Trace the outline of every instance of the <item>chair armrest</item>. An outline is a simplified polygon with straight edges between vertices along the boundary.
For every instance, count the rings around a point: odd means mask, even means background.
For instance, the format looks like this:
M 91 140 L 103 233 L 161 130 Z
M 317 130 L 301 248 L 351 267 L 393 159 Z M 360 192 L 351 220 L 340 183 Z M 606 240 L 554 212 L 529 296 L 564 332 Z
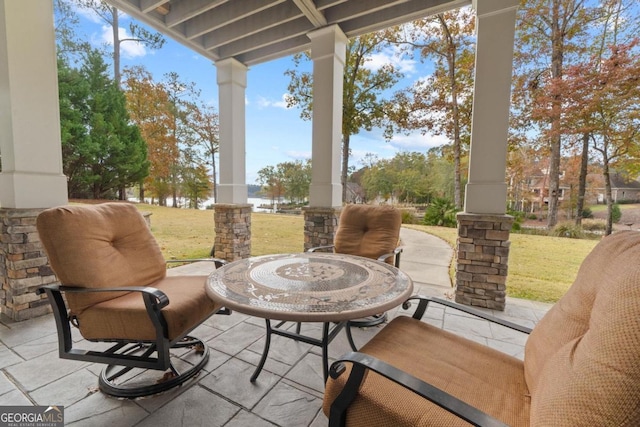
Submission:
M 222 259 L 216 258 L 198 258 L 196 259 L 175 259 L 165 260 L 166 263 L 188 263 L 205 261 L 210 262 L 214 262 L 217 269 L 223 265 L 227 264 L 227 261 Z
M 395 267 L 399 267 L 400 261 L 400 255 L 403 251 L 403 247 L 396 247 L 393 252 L 384 254 L 378 257 L 377 260 L 379 261 L 386 262 L 387 259 L 391 257 L 395 257 L 395 261 L 394 263 Z
M 418 305 L 412 317 L 419 320 L 421 319 L 429 304 L 431 302 L 446 306 L 475 316 L 491 322 L 529 335 L 533 329 L 485 313 L 479 310 L 467 306 L 443 299 L 435 297 L 429 297 L 417 295 L 411 297 L 403 303 L 403 309 L 410 309 L 413 300 L 419 300 Z
M 507 425 L 476 408 L 436 387 L 417 378 L 387 363 L 367 354 L 350 352 L 338 359 L 331 365 L 329 374 L 334 379 L 338 378 L 345 370 L 344 362 L 352 363 L 351 373 L 343 389 L 331 405 L 330 412 L 329 427 L 342 426 L 346 418 L 346 410 L 358 393 L 360 386 L 368 371 L 373 371 L 411 391 L 475 426 L 503 427 Z
M 67 286 L 55 285 L 46 285 L 36 290 L 36 294 L 40 295 L 45 292 L 45 289 L 49 289 L 55 292 L 76 293 L 101 292 L 138 292 L 143 294 L 143 297 L 151 297 L 154 299 L 149 301 L 159 309 L 161 309 L 169 304 L 169 299 L 165 293 L 153 287 L 124 287 L 102 288 L 79 288 Z
M 333 249 L 336 247 L 333 245 L 327 245 L 323 246 L 313 247 L 306 250 L 305 252 L 315 252 L 317 251 L 331 249 L 333 252 Z

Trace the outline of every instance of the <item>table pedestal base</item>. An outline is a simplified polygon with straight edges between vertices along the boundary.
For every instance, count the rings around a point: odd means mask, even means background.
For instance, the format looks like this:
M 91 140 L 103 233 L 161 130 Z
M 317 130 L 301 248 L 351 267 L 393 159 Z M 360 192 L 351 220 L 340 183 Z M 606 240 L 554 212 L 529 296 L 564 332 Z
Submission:
M 342 329 L 346 327 L 347 338 L 353 351 L 357 351 L 351 332 L 349 325 L 349 321 L 344 321 L 336 323 L 326 322 L 323 323 L 323 329 L 322 338 L 320 339 L 300 334 L 300 323 L 297 324 L 295 333 L 281 328 L 286 322 L 282 321 L 272 328 L 270 319 L 265 319 L 266 325 L 266 334 L 264 350 L 260 361 L 253 374 L 250 379 L 251 382 L 255 382 L 265 364 L 269 352 L 272 334 L 278 335 L 323 348 L 322 349 L 323 368 L 324 382 L 328 377 L 328 345 L 337 335 Z

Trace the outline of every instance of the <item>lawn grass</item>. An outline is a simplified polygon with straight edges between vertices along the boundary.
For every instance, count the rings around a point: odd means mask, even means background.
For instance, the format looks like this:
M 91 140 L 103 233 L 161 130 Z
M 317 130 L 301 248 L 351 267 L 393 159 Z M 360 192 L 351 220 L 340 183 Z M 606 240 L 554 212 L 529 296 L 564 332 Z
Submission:
M 575 278 L 579 266 L 586 256 L 598 241 L 517 234 L 512 234 L 507 283 L 507 292 L 509 296 L 545 302 L 555 302 L 564 294 Z M 177 209 L 143 204 L 138 204 L 138 210 L 151 213 L 151 230 L 161 247 L 164 256 L 168 259 L 207 257 L 214 242 L 214 223 L 212 210 Z M 299 252 L 303 250 L 303 238 L 304 218 L 300 215 L 286 215 L 262 213 L 252 213 L 252 241 L 251 254 L 255 256 L 276 253 Z M 455 248 L 458 230 L 452 228 L 412 225 L 405 226 L 438 236 Z
M 570 239 L 566 238 L 519 234 L 510 234 L 511 243 L 508 263 L 507 294 L 513 297 L 545 302 L 556 302 L 567 290 L 572 283 L 582 262 L 586 256 L 597 243 L 597 240 Z M 457 229 L 440 227 L 413 225 L 408 227 L 435 235 L 446 241 L 455 249 L 457 235 Z M 453 267 L 450 272 L 455 273 Z
M 213 245 L 215 236 L 213 210 L 180 209 L 144 204 L 137 204 L 138 209 L 142 212 L 151 213 L 151 231 L 158 242 L 166 259 L 174 259 L 197 258 L 208 256 Z M 252 213 L 252 228 L 251 255 L 255 256 L 276 253 L 303 252 L 304 237 L 303 233 L 304 221 L 302 215 L 279 215 L 259 213 Z

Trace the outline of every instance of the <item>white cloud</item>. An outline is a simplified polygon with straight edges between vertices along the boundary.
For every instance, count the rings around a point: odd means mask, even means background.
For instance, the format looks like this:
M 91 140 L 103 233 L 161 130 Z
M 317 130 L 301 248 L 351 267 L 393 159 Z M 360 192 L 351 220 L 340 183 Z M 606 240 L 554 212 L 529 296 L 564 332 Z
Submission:
M 423 152 L 434 147 L 443 145 L 449 142 L 448 138 L 446 136 L 416 133 L 413 133 L 408 135 L 404 134 L 400 134 L 394 135 L 392 140 L 388 143 L 398 151 L 421 151 Z
M 286 155 L 290 157 L 295 160 L 305 160 L 310 159 L 312 154 L 311 151 L 299 151 L 289 150 L 291 151 L 286 151 Z
M 257 104 L 259 108 L 268 108 L 272 107 L 284 109 L 288 109 L 286 99 L 288 95 L 287 93 L 282 95 L 281 100 L 274 100 L 268 99 L 262 96 L 258 96 Z
M 381 51 L 370 56 L 364 66 L 368 69 L 375 71 L 379 69 L 383 66 L 389 64 L 393 65 L 395 69 L 399 70 L 401 73 L 410 75 L 416 73 L 416 61 L 409 58 L 401 54 L 397 47 L 389 47 Z

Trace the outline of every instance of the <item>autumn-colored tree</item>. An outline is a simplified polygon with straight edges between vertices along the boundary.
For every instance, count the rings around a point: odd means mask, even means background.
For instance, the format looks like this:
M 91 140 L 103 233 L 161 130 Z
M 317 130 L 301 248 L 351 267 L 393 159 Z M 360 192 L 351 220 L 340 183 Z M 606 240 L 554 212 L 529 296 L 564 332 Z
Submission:
M 519 12 L 516 35 L 516 72 L 514 90 L 514 99 L 517 103 L 514 113 L 520 117 L 513 122 L 519 124 L 522 132 L 530 132 L 533 127 L 542 137 L 535 140 L 544 143 L 544 149 L 549 157 L 549 199 L 547 225 L 550 229 L 557 223 L 560 176 L 560 161 L 563 148 L 563 137 L 567 131 L 562 124 L 563 111 L 566 105 L 561 86 L 567 65 L 577 62 L 579 55 L 585 52 L 588 45 L 589 33 L 589 24 L 598 17 L 599 9 L 594 6 L 588 6 L 586 0 L 523 0 Z
M 257 181 L 261 186 L 260 193 L 271 199 L 272 206 L 277 202 L 279 203 L 284 194 L 284 177 L 280 176 L 279 172 L 273 164 L 262 168 L 257 173 Z
M 459 210 L 462 205 L 462 176 L 461 157 L 470 140 L 471 112 L 473 94 L 474 46 L 475 15 L 470 8 L 463 8 L 456 11 L 441 13 L 429 18 L 414 22 L 403 31 L 395 33 L 395 41 L 409 48 L 411 52 L 418 50 L 422 59 L 432 60 L 435 68 L 431 76 L 418 80 L 411 88 L 397 93 L 394 100 L 396 106 L 391 116 L 396 125 L 404 129 L 420 129 L 424 134 L 429 133 L 447 136 L 451 141 L 454 170 L 454 206 Z
M 166 204 L 166 199 L 170 193 L 171 171 L 170 167 L 177 162 L 180 154 L 174 134 L 175 119 L 167 91 L 163 85 L 154 81 L 150 73 L 140 66 L 124 70 L 127 105 L 132 121 L 137 124 L 148 148 L 148 156 L 150 163 L 150 172 L 145 184 L 162 207 Z M 144 184 L 140 182 L 140 201 L 145 200 Z
M 208 105 L 202 105 L 198 107 L 195 105 L 192 111 L 192 116 L 189 121 L 190 125 L 197 136 L 197 140 L 196 144 L 203 149 L 203 156 L 208 160 L 204 160 L 211 165 L 211 180 L 213 188 L 213 196 L 217 202 L 217 178 L 216 155 L 219 149 L 219 117 L 214 106 Z
M 637 153 L 640 142 L 640 112 L 638 108 L 640 101 L 640 56 L 635 50 L 640 43 L 640 39 L 635 39 L 631 43 L 611 46 L 607 55 L 595 55 L 588 61 L 571 67 L 566 71 L 570 78 L 566 80 L 564 87 L 570 96 L 567 116 L 580 125 L 579 131 L 590 135 L 592 148 L 600 154 L 605 184 L 605 197 L 608 209 L 606 234 L 612 233 L 612 223 L 613 203 L 610 177 L 611 167 Z
M 359 36 L 349 40 L 346 52 L 343 86 L 342 135 L 342 165 L 341 170 L 342 200 L 346 202 L 346 187 L 349 168 L 350 144 L 350 137 L 363 129 L 370 130 L 374 127 L 382 124 L 387 115 L 389 104 L 382 96 L 384 91 L 392 87 L 401 78 L 401 73 L 391 64 L 386 64 L 376 69 L 371 68 L 372 55 L 382 51 L 387 45 L 385 41 L 386 34 L 381 32 Z M 298 68 L 303 60 L 309 60 L 309 53 L 294 55 L 295 69 L 289 69 L 284 73 L 290 77 L 288 89 L 287 103 L 288 107 L 298 106 L 302 109 L 301 118 L 311 120 L 312 106 L 312 73 L 299 71 Z

